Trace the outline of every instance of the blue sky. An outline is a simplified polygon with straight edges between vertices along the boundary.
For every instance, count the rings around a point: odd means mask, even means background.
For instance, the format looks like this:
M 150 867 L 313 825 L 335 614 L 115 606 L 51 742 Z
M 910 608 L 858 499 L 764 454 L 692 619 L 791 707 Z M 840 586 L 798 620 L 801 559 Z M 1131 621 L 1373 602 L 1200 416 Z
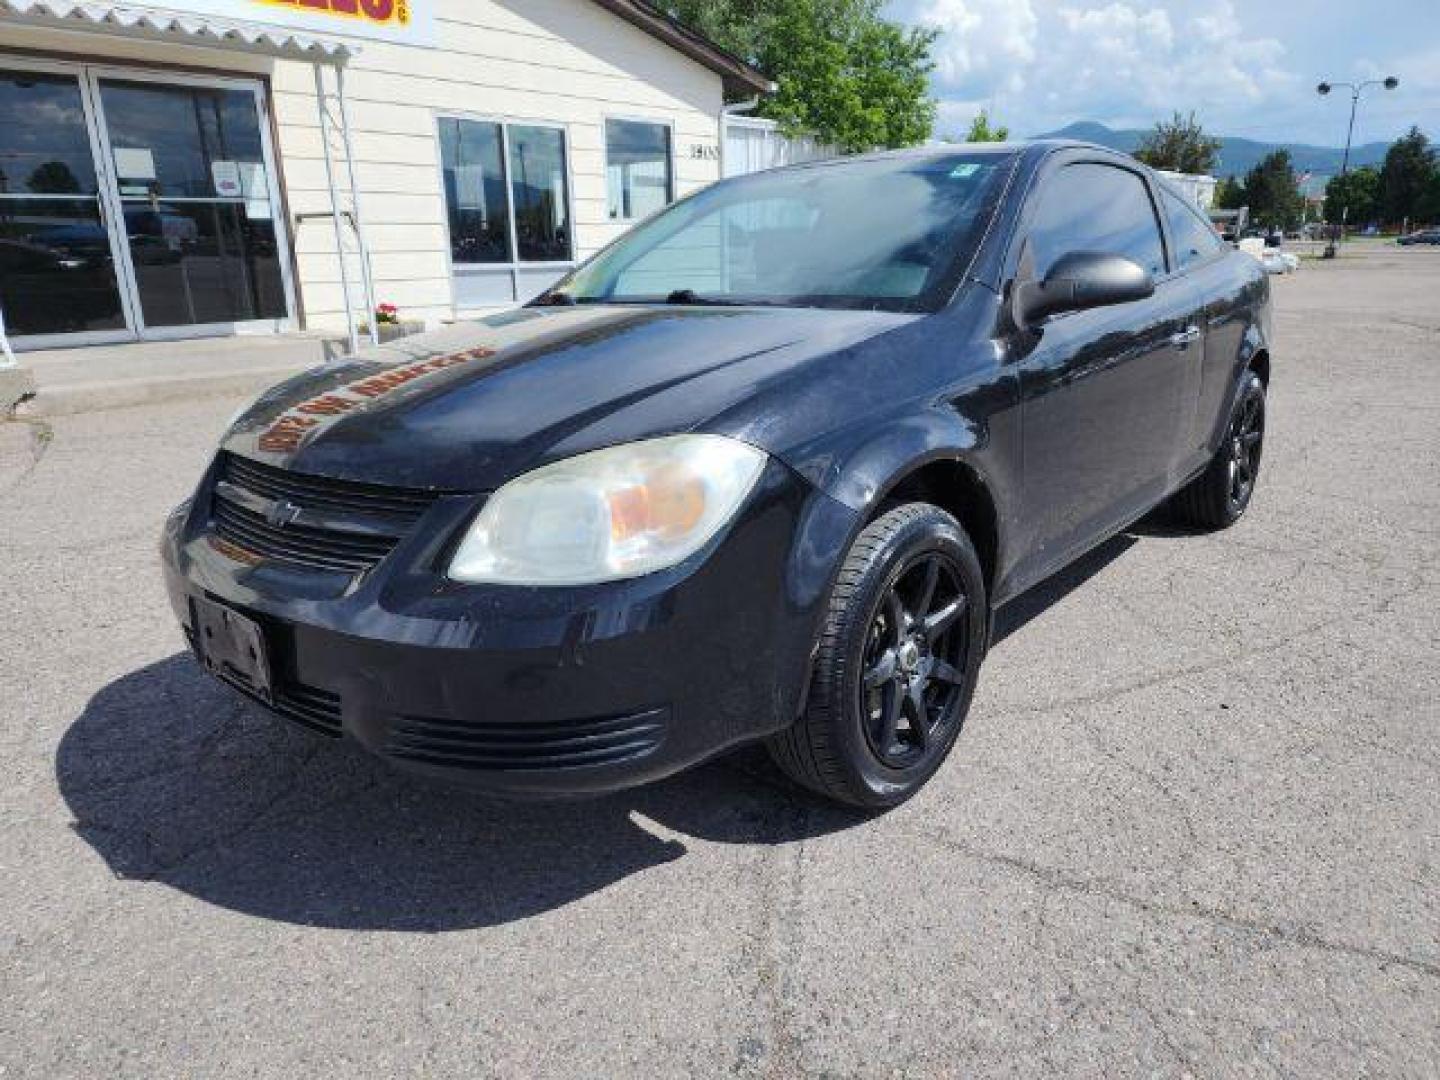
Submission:
M 942 29 L 935 51 L 934 90 L 941 103 L 936 134 L 962 133 L 979 108 L 986 107 L 1017 136 L 1035 135 L 1078 119 L 1094 119 L 1116 127 L 1146 127 L 1175 109 L 1193 110 L 1213 133 L 1338 146 L 1344 140 L 1349 95 L 1318 96 L 1313 88 L 1322 79 L 1350 81 L 1393 74 L 1402 81 L 1397 91 L 1367 90 L 1357 121 L 1355 142 L 1390 140 L 1416 122 L 1434 138 L 1440 138 L 1440 0 L 888 0 L 888 15 L 905 22 Z

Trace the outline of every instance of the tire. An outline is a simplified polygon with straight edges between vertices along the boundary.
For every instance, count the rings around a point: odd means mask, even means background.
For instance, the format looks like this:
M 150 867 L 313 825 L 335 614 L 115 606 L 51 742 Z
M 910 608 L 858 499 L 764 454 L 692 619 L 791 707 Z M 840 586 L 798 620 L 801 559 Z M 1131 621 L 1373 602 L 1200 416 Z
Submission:
M 907 800 L 933 775 L 950 752 L 968 711 L 987 643 L 988 611 L 984 577 L 973 543 L 953 516 L 928 503 L 909 503 L 890 509 L 864 528 L 847 554 L 830 598 L 805 709 L 792 727 L 768 740 L 768 749 L 779 768 L 800 784 L 838 803 L 869 809 L 886 809 Z
M 1254 371 L 1247 371 L 1233 405 L 1222 443 L 1203 472 L 1171 498 L 1170 508 L 1177 521 L 1193 528 L 1210 531 L 1228 528 L 1242 517 L 1250 504 L 1258 478 L 1264 439 L 1266 393 L 1264 384 Z

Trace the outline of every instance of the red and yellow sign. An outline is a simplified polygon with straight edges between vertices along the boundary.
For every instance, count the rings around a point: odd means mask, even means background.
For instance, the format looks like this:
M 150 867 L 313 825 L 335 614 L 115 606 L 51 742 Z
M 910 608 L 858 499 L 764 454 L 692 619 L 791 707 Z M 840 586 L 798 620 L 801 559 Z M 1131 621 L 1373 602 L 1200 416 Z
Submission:
M 408 25 L 410 21 L 410 0 L 256 0 L 260 3 L 349 19 L 358 19 L 381 25 Z
M 241 20 L 321 35 L 325 34 L 422 46 L 433 46 L 435 42 L 434 0 L 155 0 L 147 4 L 143 0 L 139 6 L 163 7 L 166 11 Z

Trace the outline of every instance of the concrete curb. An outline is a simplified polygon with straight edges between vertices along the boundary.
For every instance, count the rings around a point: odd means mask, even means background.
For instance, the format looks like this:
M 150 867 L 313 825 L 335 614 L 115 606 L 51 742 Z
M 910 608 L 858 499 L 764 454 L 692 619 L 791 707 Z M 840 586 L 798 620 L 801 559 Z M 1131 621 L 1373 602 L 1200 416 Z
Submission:
M 74 383 L 43 388 L 16 408 L 17 415 L 31 417 L 49 417 L 184 400 L 196 400 L 208 397 L 254 395 L 313 366 L 309 364 L 290 364 L 283 366 L 221 373 L 173 374 L 147 379 L 124 379 Z

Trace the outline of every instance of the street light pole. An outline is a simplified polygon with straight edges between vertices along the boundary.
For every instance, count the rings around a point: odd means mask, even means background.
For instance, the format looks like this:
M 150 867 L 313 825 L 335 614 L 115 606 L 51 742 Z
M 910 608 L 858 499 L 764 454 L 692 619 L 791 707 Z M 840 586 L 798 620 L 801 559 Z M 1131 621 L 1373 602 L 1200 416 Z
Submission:
M 1398 87 L 1399 81 L 1394 75 L 1383 79 L 1367 80 L 1359 83 L 1322 81 L 1317 87 L 1317 92 L 1323 96 L 1330 94 L 1332 90 L 1338 87 L 1344 87 L 1352 90 L 1352 100 L 1340 175 L 1341 180 L 1347 175 L 1349 158 L 1358 103 L 1364 89 L 1373 86 L 1382 86 L 1389 91 Z M 1342 206 L 1341 220 L 1339 223 L 1331 222 L 1331 235 L 1323 257 L 1328 259 L 1336 257 L 1338 239 L 1348 218 L 1348 203 Z

